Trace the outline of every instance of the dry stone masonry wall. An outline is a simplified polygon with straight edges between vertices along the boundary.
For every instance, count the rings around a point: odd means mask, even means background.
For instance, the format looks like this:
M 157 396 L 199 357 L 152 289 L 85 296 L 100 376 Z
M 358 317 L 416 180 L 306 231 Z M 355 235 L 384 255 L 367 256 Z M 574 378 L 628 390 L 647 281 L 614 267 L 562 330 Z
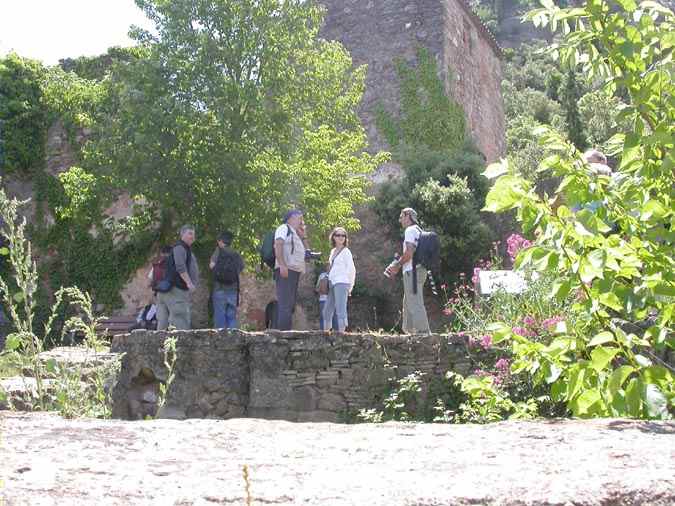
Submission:
M 324 332 L 286 332 L 250 333 L 220 330 L 196 330 L 198 331 L 153 332 L 137 331 L 115 338 L 112 351 L 124 353 L 121 370 L 113 395 L 113 418 L 142 419 L 149 415 L 164 418 L 227 418 L 249 417 L 295 421 L 334 422 L 343 421 L 363 408 L 379 407 L 396 380 L 416 371 L 423 373 L 424 392 L 450 370 L 466 374 L 474 365 L 461 336 L 415 336 L 347 335 L 332 342 Z M 169 384 L 165 406 L 157 413 L 160 382 L 166 382 L 168 374 L 164 361 L 163 346 L 167 336 L 175 336 L 177 344 L 174 380 Z

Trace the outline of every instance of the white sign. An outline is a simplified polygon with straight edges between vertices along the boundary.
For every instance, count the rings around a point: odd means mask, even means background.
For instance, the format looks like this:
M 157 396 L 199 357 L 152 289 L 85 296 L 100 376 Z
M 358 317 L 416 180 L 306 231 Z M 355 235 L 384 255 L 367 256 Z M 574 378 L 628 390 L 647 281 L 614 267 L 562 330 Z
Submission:
M 527 282 L 522 272 L 509 270 L 501 270 L 485 271 L 481 270 L 478 274 L 478 293 L 481 295 L 490 295 L 500 290 L 512 294 L 519 294 L 527 289 Z

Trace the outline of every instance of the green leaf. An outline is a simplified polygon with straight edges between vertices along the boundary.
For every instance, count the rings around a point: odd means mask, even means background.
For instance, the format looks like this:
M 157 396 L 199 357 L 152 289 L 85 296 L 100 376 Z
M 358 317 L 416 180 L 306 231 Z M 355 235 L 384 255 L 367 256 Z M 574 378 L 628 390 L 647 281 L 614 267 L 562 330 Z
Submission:
M 593 349 L 591 353 L 591 367 L 598 372 L 602 371 L 607 366 L 620 350 L 617 348 L 612 348 L 600 346 Z
M 615 341 L 614 336 L 611 332 L 607 331 L 603 331 L 594 336 L 588 344 L 588 346 L 595 346 L 606 343 Z
M 560 367 L 553 363 L 549 363 L 544 369 L 544 378 L 547 384 L 553 383 L 561 376 L 562 370 Z
M 665 419 L 669 419 L 668 404 L 666 397 L 657 385 L 649 383 L 646 383 L 644 390 L 644 396 L 643 400 L 648 414 L 651 418 Z
M 574 366 L 569 374 L 569 381 L 567 385 L 567 399 L 573 399 L 581 389 L 583 386 L 586 375 L 586 369 L 579 366 Z
M 498 178 L 486 197 L 486 204 L 483 209 L 484 211 L 497 213 L 509 210 L 519 206 L 526 195 L 526 190 L 530 185 L 525 179 L 511 175 L 505 175 Z
M 9 254 L 9 249 L 6 247 L 1 247 L 0 250 L 0 255 L 4 256 L 8 256 Z
M 579 268 L 579 273 L 581 278 L 584 283 L 590 283 L 596 278 L 603 278 L 603 270 L 604 260 L 606 255 L 604 251 L 594 250 L 589 255 L 582 257 Z
M 487 179 L 494 179 L 505 174 L 509 172 L 508 161 L 506 160 L 501 160 L 501 161 L 493 163 L 487 166 L 483 174 Z
M 605 293 L 601 293 L 598 297 L 599 302 L 604 305 L 616 311 L 620 311 L 624 308 L 621 302 L 616 294 L 611 292 L 607 292 Z
M 671 373 L 665 367 L 656 365 L 658 366 L 650 366 L 643 369 L 640 373 L 645 383 L 653 383 L 661 386 L 666 387 L 673 384 L 673 378 Z
M 573 401 L 570 406 L 574 414 L 581 417 L 593 415 L 601 413 L 601 404 L 602 398 L 600 392 L 596 389 L 588 389 L 581 393 L 578 398 Z
M 22 346 L 22 341 L 21 337 L 17 334 L 11 334 L 6 337 L 5 348 L 8 351 L 14 351 L 18 349 Z
M 648 367 L 652 366 L 652 361 L 648 358 L 640 354 L 636 354 L 635 357 L 635 361 L 642 367 Z
M 492 341 L 495 345 L 511 337 L 512 333 L 512 328 L 502 323 L 492 323 L 487 326 L 487 330 L 491 333 L 492 337 Z
M 613 397 L 621 389 L 624 383 L 627 379 L 635 370 L 632 366 L 623 365 L 614 370 L 610 378 L 608 385 L 609 392 Z
M 556 280 L 553 284 L 551 291 L 551 296 L 559 301 L 563 301 L 571 291 L 571 280 L 566 280 L 564 281 Z
M 626 406 L 627 414 L 632 417 L 639 418 L 641 413 L 642 386 L 642 381 L 638 378 L 632 378 L 629 382 L 625 390 L 626 392 Z

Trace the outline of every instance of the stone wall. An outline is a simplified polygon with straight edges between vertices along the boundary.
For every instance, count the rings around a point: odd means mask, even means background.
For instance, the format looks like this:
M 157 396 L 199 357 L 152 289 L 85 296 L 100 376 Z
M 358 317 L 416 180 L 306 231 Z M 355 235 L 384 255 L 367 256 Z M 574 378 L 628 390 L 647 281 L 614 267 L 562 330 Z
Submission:
M 468 354 L 463 338 L 456 336 L 417 336 L 347 335 L 331 342 L 326 333 L 282 332 L 254 333 L 203 330 L 188 332 L 152 332 L 138 331 L 114 338 L 112 352 L 125 352 L 118 381 L 113 393 L 113 418 L 140 419 L 156 414 L 160 382 L 167 382 L 167 373 L 162 348 L 167 335 L 177 338 L 177 359 L 175 365 L 175 378 L 169 387 L 165 405 L 157 416 L 164 418 L 226 418 L 250 417 L 296 421 L 343 421 L 363 408 L 379 407 L 396 380 L 416 371 L 424 372 L 425 393 L 430 385 L 442 380 L 446 371 L 453 370 L 465 374 L 472 370 L 473 359 L 482 357 Z

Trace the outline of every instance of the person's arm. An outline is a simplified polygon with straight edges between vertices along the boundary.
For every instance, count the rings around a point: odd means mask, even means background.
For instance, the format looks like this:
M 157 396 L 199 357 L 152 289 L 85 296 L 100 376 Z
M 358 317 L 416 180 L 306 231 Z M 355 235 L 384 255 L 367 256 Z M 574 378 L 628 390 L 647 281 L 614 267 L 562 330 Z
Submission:
M 401 257 L 397 260 L 397 264 L 393 267 L 389 267 L 387 270 L 392 274 L 398 273 L 401 269 L 403 265 L 412 260 L 416 248 L 415 244 L 409 242 L 405 242 L 406 246 L 405 251 Z
M 216 248 L 210 259 L 209 266 L 210 269 L 213 270 L 216 264 L 219 253 L 219 248 Z
M 347 250 L 348 256 L 348 261 L 350 280 L 350 284 L 349 295 L 351 296 L 355 283 L 355 279 L 356 273 L 355 265 L 353 259 L 353 255 L 352 255 L 350 250 Z
M 281 277 L 286 278 L 288 277 L 288 268 L 285 261 L 284 254 L 284 239 L 276 239 L 274 243 L 274 247 L 276 259 L 278 263 Z
M 196 288 L 189 275 L 187 268 L 187 251 L 181 246 L 174 246 L 173 253 L 176 270 L 185 283 L 189 290 L 192 291 Z

